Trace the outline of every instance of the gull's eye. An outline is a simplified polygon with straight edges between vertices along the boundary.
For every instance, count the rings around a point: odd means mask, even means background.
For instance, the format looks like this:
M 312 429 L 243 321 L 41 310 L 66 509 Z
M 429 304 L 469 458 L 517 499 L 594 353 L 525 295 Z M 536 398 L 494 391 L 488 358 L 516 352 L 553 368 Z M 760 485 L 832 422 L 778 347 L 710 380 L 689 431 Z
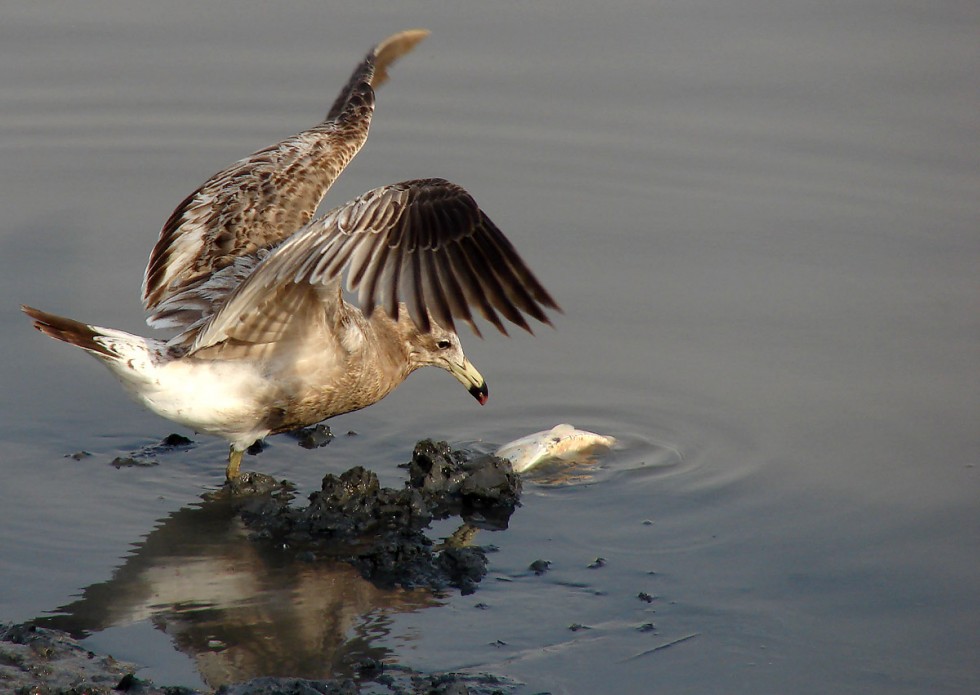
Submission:
M 449 340 L 441 340 L 437 342 L 437 347 L 440 349 L 448 349 L 452 346 Z

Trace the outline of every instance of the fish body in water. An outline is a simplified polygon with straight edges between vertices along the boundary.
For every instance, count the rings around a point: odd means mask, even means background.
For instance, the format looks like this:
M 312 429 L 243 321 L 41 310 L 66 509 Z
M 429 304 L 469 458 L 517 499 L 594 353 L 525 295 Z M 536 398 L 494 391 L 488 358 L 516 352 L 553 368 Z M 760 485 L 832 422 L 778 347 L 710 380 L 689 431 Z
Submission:
M 562 423 L 549 430 L 534 433 L 505 444 L 494 453 L 497 457 L 509 459 L 515 472 L 524 472 L 545 461 L 554 460 L 573 460 L 583 453 L 587 453 L 598 447 L 611 448 L 617 443 L 614 438 L 579 429 L 569 424 Z

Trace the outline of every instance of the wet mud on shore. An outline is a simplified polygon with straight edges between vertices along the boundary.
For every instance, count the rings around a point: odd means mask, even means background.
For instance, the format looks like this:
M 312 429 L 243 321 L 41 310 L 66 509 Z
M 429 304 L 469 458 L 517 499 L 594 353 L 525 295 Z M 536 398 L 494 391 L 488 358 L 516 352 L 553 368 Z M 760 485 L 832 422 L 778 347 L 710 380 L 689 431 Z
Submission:
M 477 540 L 480 529 L 503 530 L 520 502 L 521 481 L 507 460 L 488 454 L 473 455 L 427 439 L 418 443 L 406 468 L 407 480 L 401 490 L 381 486 L 376 475 L 358 465 L 339 475 L 327 474 L 320 489 L 304 501 L 296 499 L 292 484 L 253 472 L 207 496 L 200 508 L 185 510 L 200 517 L 194 523 L 238 524 L 257 553 L 275 556 L 275 562 L 288 570 L 346 565 L 379 590 L 402 589 L 412 594 L 454 591 L 473 593 L 487 572 L 487 551 Z M 89 651 L 76 640 L 111 625 L 116 618 L 102 594 L 113 593 L 116 602 L 127 593 L 124 569 L 111 582 L 86 588 L 79 600 L 53 614 L 24 624 L 0 626 L 0 683 L 5 691 L 29 694 L 125 692 L 174 695 L 198 692 L 187 688 L 157 685 L 134 676 L 141 667 Z M 217 692 L 239 695 L 301 693 L 484 693 L 513 692 L 517 684 L 490 674 L 423 674 L 381 659 L 385 656 L 353 651 L 338 655 L 320 654 L 324 660 L 341 658 L 350 677 L 324 680 L 289 677 L 258 677 L 239 683 L 224 682 Z M 458 529 L 444 540 L 430 537 L 434 521 L 458 520 Z M 151 465 L 155 447 L 120 465 Z M 177 635 L 181 650 L 193 651 L 194 634 Z M 187 446 L 189 442 L 163 441 L 160 447 Z

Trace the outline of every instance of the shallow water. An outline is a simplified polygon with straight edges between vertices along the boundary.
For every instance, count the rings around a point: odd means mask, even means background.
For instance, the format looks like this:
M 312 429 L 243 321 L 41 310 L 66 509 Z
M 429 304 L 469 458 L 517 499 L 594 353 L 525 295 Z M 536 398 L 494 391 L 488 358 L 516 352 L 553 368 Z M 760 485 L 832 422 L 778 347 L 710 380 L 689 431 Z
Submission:
M 978 11 L 970 3 L 663 2 L 576 2 L 439 11 L 425 3 L 327 8 L 320 3 L 232 4 L 94 2 L 49 8 L 9 2 L 0 13 L 0 80 L 5 106 L 0 123 L 0 259 L 3 482 L 0 492 L 0 621 L 22 621 L 68 606 L 91 648 L 148 665 L 142 674 L 164 684 L 212 685 L 263 674 L 323 676 L 349 673 L 349 656 L 366 654 L 422 670 L 483 670 L 526 684 L 526 692 L 977 692 L 980 550 L 978 235 Z M 226 445 L 195 435 L 195 447 L 158 456 L 158 466 L 116 469 L 109 462 L 181 430 L 135 407 L 95 362 L 33 332 L 16 308 L 22 302 L 115 328 L 145 332 L 137 293 L 146 256 L 168 212 L 211 172 L 316 121 L 367 47 L 392 31 L 427 26 L 434 34 L 400 64 L 381 92 L 371 140 L 327 198 L 331 205 L 382 183 L 438 174 L 467 186 L 566 309 L 552 331 L 464 340 L 468 355 L 488 379 L 492 398 L 482 410 L 445 373 L 419 373 L 380 405 L 330 422 L 339 438 L 312 452 L 281 436 L 248 465 L 314 490 L 323 474 L 367 464 L 392 486 L 420 436 L 493 445 L 564 422 L 618 437 L 622 447 L 568 478 L 531 481 L 507 530 L 477 537 L 495 546 L 488 576 L 472 596 L 380 591 L 343 566 L 279 566 L 203 505 L 200 496 L 220 482 Z M 527 569 L 538 558 L 553 563 L 540 577 Z

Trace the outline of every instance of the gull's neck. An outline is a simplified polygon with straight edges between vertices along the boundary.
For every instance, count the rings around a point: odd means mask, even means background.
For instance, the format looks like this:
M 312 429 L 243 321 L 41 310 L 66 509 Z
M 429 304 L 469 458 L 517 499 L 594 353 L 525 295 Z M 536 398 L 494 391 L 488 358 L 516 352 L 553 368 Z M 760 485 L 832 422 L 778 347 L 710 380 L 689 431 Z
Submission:
M 395 384 L 399 383 L 411 373 L 423 365 L 411 339 L 417 333 L 417 329 L 412 321 L 404 304 L 401 304 L 397 322 L 390 318 L 382 308 L 376 307 L 371 317 L 365 317 L 357 307 L 347 305 L 348 333 L 349 339 L 366 341 L 363 348 L 375 355 L 377 359 L 376 364 L 389 380 Z

